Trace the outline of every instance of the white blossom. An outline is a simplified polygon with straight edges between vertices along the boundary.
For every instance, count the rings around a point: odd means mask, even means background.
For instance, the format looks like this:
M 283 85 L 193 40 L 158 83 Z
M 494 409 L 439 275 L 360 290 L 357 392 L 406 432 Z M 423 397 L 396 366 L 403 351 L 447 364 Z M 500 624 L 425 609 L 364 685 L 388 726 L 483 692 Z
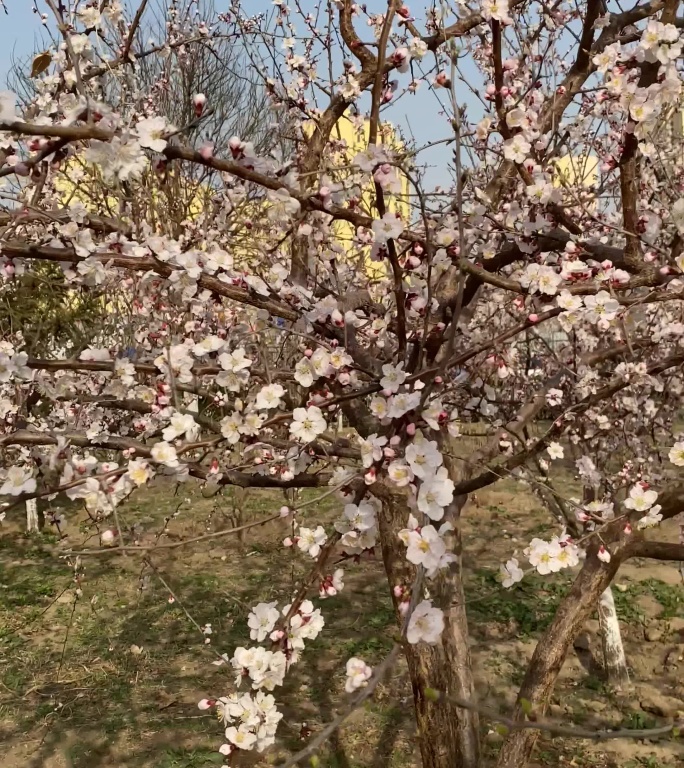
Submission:
M 310 406 L 306 408 L 295 408 L 293 412 L 293 420 L 290 425 L 290 432 L 292 436 L 300 442 L 309 443 L 326 430 L 327 426 L 325 419 L 320 408 L 316 406 Z
M 167 442 L 163 441 L 160 441 L 153 446 L 151 450 L 151 456 L 153 460 L 170 468 L 175 468 L 179 466 L 179 462 L 175 448 Z
M 520 567 L 517 558 L 511 558 L 506 563 L 500 565 L 499 573 L 501 581 L 503 587 L 508 589 L 523 579 L 524 573 Z
M 346 662 L 346 674 L 345 689 L 348 694 L 358 689 L 366 686 L 372 675 L 372 668 L 361 659 L 353 657 Z
M 37 484 L 35 478 L 32 476 L 30 471 L 26 471 L 20 467 L 12 466 L 6 471 L 5 480 L 2 486 L 0 486 L 0 496 L 5 495 L 20 495 L 24 493 L 32 493 L 36 491 Z
M 423 600 L 414 609 L 409 620 L 406 637 L 410 644 L 415 644 L 422 642 L 432 645 L 439 643 L 444 627 L 444 617 L 443 613 L 440 609 L 433 607 L 431 600 Z

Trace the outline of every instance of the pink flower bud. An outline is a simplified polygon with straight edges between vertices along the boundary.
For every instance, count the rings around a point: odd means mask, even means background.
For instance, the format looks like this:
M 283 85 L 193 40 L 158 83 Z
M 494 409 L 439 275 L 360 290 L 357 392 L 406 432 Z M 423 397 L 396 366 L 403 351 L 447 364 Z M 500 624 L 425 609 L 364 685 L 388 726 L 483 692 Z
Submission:
M 340 327 L 344 327 L 344 317 L 339 310 L 335 309 L 331 314 L 331 320 L 336 326 Z
M 440 376 L 436 376 L 434 379 L 434 383 L 439 386 L 440 385 L 443 383 L 443 378 Z
M 539 316 L 535 313 L 533 313 L 528 316 L 528 321 L 531 323 L 537 323 L 539 320 Z
M 309 349 L 304 350 L 304 354 L 307 358 L 311 358 L 313 354 L 313 350 Z
M 283 544 L 285 547 L 289 547 L 293 546 L 293 543 L 292 538 L 288 537 L 287 537 L 283 540 Z
M 213 156 L 214 147 L 212 143 L 206 142 L 200 146 L 199 151 L 200 156 L 205 160 L 209 161 Z
M 280 517 L 286 517 L 290 515 L 290 510 L 288 506 L 282 506 L 279 511 Z
M 202 93 L 197 93 L 193 98 L 193 106 L 195 113 L 196 117 L 200 117 L 204 110 L 207 101 L 206 96 Z
M 387 398 L 391 397 L 392 393 L 393 394 L 391 390 L 387 389 L 383 389 L 381 392 L 382 395 Z
M 402 586 L 400 585 L 395 585 L 393 588 L 393 592 L 394 596 L 398 598 L 402 595 L 404 590 Z
M 411 436 L 415 435 L 416 431 L 416 427 L 415 423 L 412 422 L 406 425 L 406 433 L 410 436 Z
M 598 551 L 597 555 L 600 560 L 605 563 L 610 562 L 611 556 L 605 546 L 601 545 Z

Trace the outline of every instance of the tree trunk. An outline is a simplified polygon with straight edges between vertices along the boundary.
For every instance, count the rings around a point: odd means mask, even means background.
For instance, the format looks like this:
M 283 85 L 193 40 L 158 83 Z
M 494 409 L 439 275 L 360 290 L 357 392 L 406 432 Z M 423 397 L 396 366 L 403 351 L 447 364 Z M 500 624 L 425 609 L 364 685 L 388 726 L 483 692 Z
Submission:
M 595 608 L 600 596 L 610 584 L 619 566 L 619 558 L 615 556 L 607 565 L 598 560 L 593 551 L 588 554 L 583 567 L 568 594 L 560 604 L 551 624 L 537 645 L 518 696 L 516 715 L 519 719 L 524 719 L 524 712 L 521 703 L 522 699 L 528 701 L 536 715 L 541 716 L 546 710 L 556 681 L 571 645 L 579 630 Z M 502 746 L 497 763 L 497 768 L 524 768 L 528 763 L 539 733 L 533 730 L 519 730 L 511 733 Z
M 460 536 L 454 535 L 454 550 L 458 558 L 452 569 L 430 582 L 429 588 L 436 604 L 445 611 L 445 627 L 441 644 L 436 646 L 403 644 L 413 691 L 419 742 L 423 768 L 479 768 L 479 742 L 477 714 L 458 708 L 449 700 L 450 696 L 472 699 L 474 688 L 472 677 L 461 576 L 460 553 Z M 384 492 L 374 485 L 373 489 L 383 501 L 379 524 L 383 559 L 390 589 L 399 621 L 403 621 L 393 589 L 395 585 L 410 586 L 415 578 L 415 569 L 406 559 L 405 547 L 398 537 L 398 532 L 406 527 L 410 511 L 404 498 L 388 487 Z M 439 702 L 425 693 L 427 689 L 438 690 L 441 695 Z
M 39 532 L 39 523 L 38 512 L 37 499 L 33 498 L 28 500 L 25 502 L 27 518 L 27 532 Z
M 621 637 L 620 627 L 616 611 L 612 590 L 609 585 L 600 596 L 598 612 L 601 631 L 604 663 L 605 672 L 609 683 L 618 690 L 628 687 L 630 682 L 628 669 Z

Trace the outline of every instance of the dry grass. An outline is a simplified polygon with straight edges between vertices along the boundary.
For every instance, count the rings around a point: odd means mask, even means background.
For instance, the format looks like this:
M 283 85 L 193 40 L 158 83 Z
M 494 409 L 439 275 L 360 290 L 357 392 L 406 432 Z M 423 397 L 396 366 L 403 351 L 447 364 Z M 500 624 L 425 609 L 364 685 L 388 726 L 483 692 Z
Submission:
M 152 554 L 152 560 L 183 605 L 169 603 L 167 590 L 136 556 L 85 559 L 81 595 L 76 599 L 72 568 L 60 555 L 60 545 L 49 535 L 27 537 L 7 525 L 0 533 L 0 765 L 9 768 L 198 768 L 222 763 L 214 748 L 220 743 L 220 727 L 195 705 L 201 697 L 230 691 L 230 673 L 211 664 L 215 652 L 227 652 L 248 640 L 245 619 L 251 605 L 259 600 L 287 600 L 309 563 L 280 544 L 287 531 L 280 522 L 248 532 L 242 543 L 226 538 Z M 522 547 L 527 538 L 554 530 L 535 498 L 507 482 L 478 494 L 465 515 L 466 567 L 478 687 L 484 700 L 504 706 L 512 700 L 526 660 L 567 587 L 567 579 L 529 580 L 513 593 L 500 590 L 493 577 L 500 560 Z M 372 559 L 347 567 L 347 590 L 325 604 L 326 627 L 278 694 L 287 715 L 276 749 L 261 758 L 261 763 L 276 763 L 302 745 L 302 734 L 329 720 L 344 700 L 342 666 L 349 655 L 361 655 L 370 663 L 378 662 L 392 644 L 393 616 L 380 563 Z M 339 768 L 396 768 L 417 765 L 408 680 L 400 665 L 372 702 L 354 715 L 321 757 L 321 765 Z M 269 514 L 283 503 L 282 493 L 249 494 L 245 504 L 221 497 L 179 496 L 160 486 L 139 494 L 125 512 L 123 526 L 141 525 L 140 541 L 151 543 L 169 515 L 169 541 L 232 526 L 237 516 L 252 520 Z M 663 576 L 634 569 L 617 599 L 626 625 L 630 659 L 643 647 L 643 623 L 664 612 L 668 621 L 684 620 L 682 588 Z M 585 708 L 586 700 L 605 700 L 612 717 L 623 718 L 621 706 L 596 674 L 588 674 L 575 657 L 567 663 L 559 689 L 564 719 L 579 721 L 596 716 Z M 538 764 L 592 766 L 612 765 L 608 755 L 556 740 L 542 744 Z M 86 541 L 90 534 L 76 509 L 69 519 L 70 540 Z M 184 607 L 200 625 L 212 623 L 212 642 L 209 646 L 184 614 Z M 331 521 L 338 510 L 328 498 L 314 514 Z M 490 757 L 497 749 L 491 735 L 484 743 Z M 654 659 L 664 651 L 659 642 L 649 645 Z

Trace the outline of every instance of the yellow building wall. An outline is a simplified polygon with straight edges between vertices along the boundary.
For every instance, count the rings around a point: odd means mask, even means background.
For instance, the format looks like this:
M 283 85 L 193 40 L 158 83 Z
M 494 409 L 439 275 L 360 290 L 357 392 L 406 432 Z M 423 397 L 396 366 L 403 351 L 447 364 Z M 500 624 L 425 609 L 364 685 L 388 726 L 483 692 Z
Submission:
M 598 185 L 599 175 L 599 162 L 597 157 L 590 155 L 583 155 L 575 156 L 568 155 L 556 159 L 554 164 L 556 171 L 553 178 L 553 183 L 555 187 L 568 187 L 581 186 L 587 188 Z
M 83 204 L 88 211 L 107 216 L 118 216 L 119 202 L 116 194 L 106 194 L 107 187 L 96 168 L 80 159 L 73 159 L 57 173 L 54 184 L 64 206 L 76 200 Z M 370 123 L 367 119 L 360 127 L 346 115 L 337 122 L 331 138 L 344 147 L 330 156 L 331 166 L 325 172 L 340 181 L 351 172 L 351 164 L 354 157 L 369 146 Z M 169 173 L 167 177 L 180 207 L 178 220 L 185 218 L 192 219 L 199 215 L 212 192 L 208 185 L 200 185 Z M 333 226 L 336 237 L 349 258 L 363 256 L 365 270 L 371 280 L 385 277 L 387 269 L 385 263 L 370 261 L 370 248 L 361 248 L 354 244 L 354 226 L 347 221 L 336 221 Z M 165 216 L 169 195 L 161 189 L 155 176 L 150 174 L 135 183 L 149 187 L 148 209 L 144 213 L 147 220 Z M 407 226 L 410 222 L 409 181 L 405 174 L 399 172 L 400 194 L 384 194 L 387 210 L 398 214 Z M 380 123 L 377 143 L 397 153 L 403 151 L 404 146 L 391 123 Z M 362 192 L 359 209 L 368 216 L 376 217 L 374 184 L 370 181 Z M 241 254 L 230 251 L 238 263 Z M 304 131 L 312 132 L 314 125 L 310 124 Z M 251 215 L 253 219 L 258 220 L 259 215 Z
M 340 179 L 352 171 L 350 167 L 355 156 L 368 148 L 370 133 L 370 121 L 366 119 L 360 127 L 348 115 L 343 115 L 332 130 L 331 140 L 345 144 L 344 148 L 337 151 L 331 156 L 333 162 L 332 175 Z M 400 191 L 397 195 L 384 194 L 387 210 L 399 215 L 407 227 L 410 223 L 411 212 L 409 180 L 404 173 L 399 172 Z M 354 225 L 345 221 L 338 221 L 333 225 L 336 236 L 350 258 L 359 254 L 359 247 L 354 244 Z M 402 152 L 405 148 L 394 127 L 389 122 L 379 124 L 377 144 L 384 146 L 396 153 Z M 377 217 L 378 213 L 375 207 L 375 186 L 370 181 L 362 191 L 359 207 L 362 212 L 371 217 Z M 368 248 L 362 249 L 365 271 L 371 279 L 381 279 L 387 274 L 387 266 L 383 263 L 370 260 L 370 252 Z M 305 131 L 309 136 L 314 131 L 314 124 L 305 125 Z

